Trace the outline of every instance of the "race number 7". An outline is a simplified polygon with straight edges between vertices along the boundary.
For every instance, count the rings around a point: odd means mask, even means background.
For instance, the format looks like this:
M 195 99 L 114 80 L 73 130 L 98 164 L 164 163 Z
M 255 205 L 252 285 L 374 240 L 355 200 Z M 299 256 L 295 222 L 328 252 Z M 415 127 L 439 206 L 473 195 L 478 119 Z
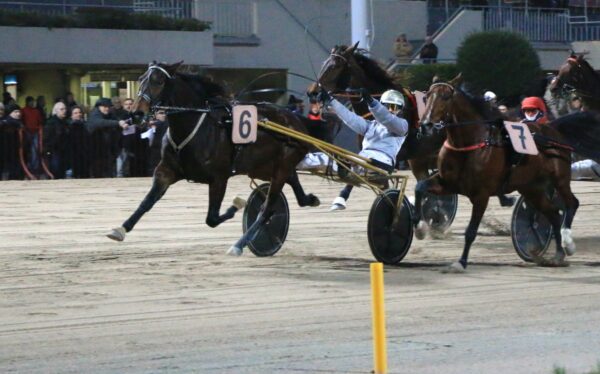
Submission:
M 521 144 L 523 149 L 527 149 L 526 144 L 525 142 L 526 138 L 524 134 L 524 126 L 522 125 L 512 125 L 511 127 L 516 130 L 519 131 L 519 136 L 518 136 L 521 141 Z
M 256 106 L 250 105 L 239 105 L 233 107 L 233 115 L 232 140 L 234 144 L 246 144 L 255 142 L 257 137 L 257 110 Z

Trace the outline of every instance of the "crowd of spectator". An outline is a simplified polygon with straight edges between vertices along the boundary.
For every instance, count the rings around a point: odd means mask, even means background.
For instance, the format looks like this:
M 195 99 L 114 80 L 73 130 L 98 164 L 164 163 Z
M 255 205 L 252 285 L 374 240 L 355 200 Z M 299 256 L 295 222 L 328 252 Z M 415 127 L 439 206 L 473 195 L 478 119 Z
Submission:
M 140 124 L 133 124 L 131 111 L 134 101 L 130 98 L 100 98 L 89 113 L 75 101 L 73 94 L 69 92 L 62 98 L 56 99 L 48 116 L 46 109 L 46 102 L 43 96 L 34 97 L 28 96 L 25 100 L 25 105 L 22 109 L 7 91 L 0 106 L 0 180 L 17 179 L 74 178 L 125 177 L 139 177 L 152 175 L 154 169 L 160 160 L 161 142 L 167 128 L 165 111 L 158 111 L 153 117 L 144 119 Z

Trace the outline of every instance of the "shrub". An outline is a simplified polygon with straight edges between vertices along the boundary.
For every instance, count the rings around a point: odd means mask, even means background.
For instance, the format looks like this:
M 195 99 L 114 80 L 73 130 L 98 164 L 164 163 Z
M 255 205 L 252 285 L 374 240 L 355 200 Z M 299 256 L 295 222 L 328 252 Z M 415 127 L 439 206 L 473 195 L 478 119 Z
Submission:
M 492 90 L 500 97 L 517 97 L 531 92 L 538 84 L 540 79 L 543 78 L 538 55 L 528 41 L 519 34 L 501 31 L 491 31 L 470 34 L 457 50 L 457 67 L 463 74 L 465 81 L 474 93 L 480 93 L 484 90 Z
M 187 31 L 202 31 L 210 29 L 210 23 L 194 19 L 176 19 L 153 14 L 149 14 L 130 12 L 118 9 L 104 8 L 79 8 L 77 13 L 61 16 L 54 16 L 32 12 L 19 12 L 0 9 L 0 26 L 22 26 L 56 28 L 92 28 L 115 29 L 160 30 Z
M 422 65 L 412 65 L 400 70 L 395 73 L 395 75 L 402 83 L 406 87 L 412 90 L 427 91 L 431 84 L 434 76 L 436 76 L 445 81 L 450 80 L 458 74 L 458 70 L 455 64 L 424 64 Z

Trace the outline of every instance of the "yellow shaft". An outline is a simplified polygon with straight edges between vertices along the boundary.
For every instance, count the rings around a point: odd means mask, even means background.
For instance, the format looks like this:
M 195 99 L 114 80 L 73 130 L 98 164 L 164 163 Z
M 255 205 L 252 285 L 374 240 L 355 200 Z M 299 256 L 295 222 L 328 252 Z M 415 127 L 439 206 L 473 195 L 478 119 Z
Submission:
M 372 314 L 373 336 L 374 360 L 374 374 L 383 374 L 387 373 L 387 361 L 386 340 L 385 317 L 384 296 L 383 263 L 371 263 L 370 266 L 371 279 L 372 297 Z

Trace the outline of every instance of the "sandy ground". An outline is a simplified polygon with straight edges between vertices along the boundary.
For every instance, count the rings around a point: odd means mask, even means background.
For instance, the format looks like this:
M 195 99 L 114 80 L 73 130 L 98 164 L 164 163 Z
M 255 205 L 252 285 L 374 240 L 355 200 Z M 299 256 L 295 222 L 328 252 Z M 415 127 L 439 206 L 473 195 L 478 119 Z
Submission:
M 225 257 L 224 252 L 241 235 L 241 215 L 213 230 L 205 225 L 207 186 L 179 182 L 120 244 L 103 236 L 134 210 L 150 185 L 150 179 L 18 182 L 0 182 L 0 373 L 368 373 L 372 368 L 369 263 L 373 261 L 366 239 L 366 220 L 374 196 L 369 190 L 356 190 L 345 212 L 329 213 L 327 207 L 341 186 L 314 178 L 303 178 L 306 189 L 321 196 L 323 207 L 298 209 L 290 189 L 291 227 L 285 247 L 273 258 L 256 258 L 247 250 L 241 258 Z M 554 365 L 566 367 L 570 373 L 582 373 L 600 361 L 600 213 L 597 208 L 600 196 L 600 184 L 577 182 L 573 186 L 582 204 L 572 230 L 579 249 L 568 268 L 541 268 L 523 263 L 514 252 L 509 236 L 493 236 L 483 227 L 471 253 L 471 264 L 466 274 L 443 274 L 439 270 L 459 257 L 471 204 L 461 197 L 458 216 L 447 239 L 416 241 L 400 267 L 385 267 L 389 373 L 551 373 Z M 230 183 L 226 203 L 236 194 L 247 196 L 250 191 L 247 178 L 235 178 Z M 487 214 L 508 225 L 511 212 L 493 200 Z

